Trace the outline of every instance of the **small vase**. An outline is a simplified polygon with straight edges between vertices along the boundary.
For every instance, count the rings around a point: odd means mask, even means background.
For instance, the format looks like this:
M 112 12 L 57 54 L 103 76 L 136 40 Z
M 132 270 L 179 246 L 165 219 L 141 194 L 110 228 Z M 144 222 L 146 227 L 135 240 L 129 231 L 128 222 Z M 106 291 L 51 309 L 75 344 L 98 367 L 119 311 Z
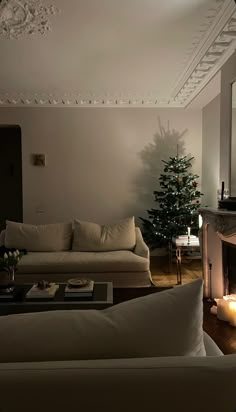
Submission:
M 15 280 L 15 269 L 16 268 L 13 267 L 9 268 L 8 273 L 9 283 L 9 287 L 10 285 L 14 286 Z

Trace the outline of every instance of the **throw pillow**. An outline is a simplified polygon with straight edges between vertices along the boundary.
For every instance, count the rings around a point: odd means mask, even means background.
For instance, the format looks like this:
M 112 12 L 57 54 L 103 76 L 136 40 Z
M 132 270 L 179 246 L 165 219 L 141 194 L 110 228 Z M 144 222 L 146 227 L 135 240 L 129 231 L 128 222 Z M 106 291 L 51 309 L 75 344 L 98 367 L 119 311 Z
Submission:
M 206 356 L 203 340 L 202 321 L 203 317 L 202 288 L 203 283 L 200 279 L 189 284 L 122 303 L 102 311 L 90 310 L 80 310 L 54 311 L 13 315 L 0 317 L 0 328 L 1 332 L 0 347 L 0 362 L 20 362 L 54 360 L 68 360 L 157 357 L 170 356 Z
M 75 220 L 74 235 L 73 241 L 72 250 L 77 251 L 85 251 L 98 252 L 120 250 L 132 250 L 135 246 L 136 242 L 136 238 L 134 217 L 130 217 L 112 225 L 101 225 L 94 223 Z
M 63 223 L 43 225 L 33 225 L 8 221 L 7 222 L 5 237 L 5 246 L 9 248 L 26 249 L 27 251 L 38 252 L 44 252 L 63 251 L 71 249 L 72 229 L 72 223 Z

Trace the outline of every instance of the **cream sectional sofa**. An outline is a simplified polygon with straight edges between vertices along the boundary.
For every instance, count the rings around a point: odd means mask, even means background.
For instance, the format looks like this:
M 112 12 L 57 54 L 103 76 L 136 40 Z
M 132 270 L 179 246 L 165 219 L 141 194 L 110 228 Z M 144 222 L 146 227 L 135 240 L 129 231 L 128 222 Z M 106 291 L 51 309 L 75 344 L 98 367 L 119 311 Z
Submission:
M 140 229 L 135 226 L 134 218 L 130 217 L 110 226 L 103 226 L 93 223 L 76 220 L 72 223 L 62 223 L 37 226 L 7 221 L 6 228 L 0 235 L 0 244 L 8 248 L 26 249 L 27 253 L 20 260 L 16 274 L 16 282 L 34 282 L 44 279 L 50 281 L 61 282 L 75 276 L 86 276 L 98 281 L 112 281 L 114 287 L 149 287 L 152 283 L 149 258 L 149 250 L 142 237 Z
M 235 383 L 236 379 L 236 355 L 224 356 L 217 346 L 202 329 L 202 284 L 200 280 L 193 283 L 119 304 L 103 311 L 61 311 L 14 315 L 0 317 L 0 380 L 1 396 L 0 411 L 5 412 L 63 412 L 67 411 L 140 412 L 158 411 L 163 412 L 234 412 L 236 407 Z

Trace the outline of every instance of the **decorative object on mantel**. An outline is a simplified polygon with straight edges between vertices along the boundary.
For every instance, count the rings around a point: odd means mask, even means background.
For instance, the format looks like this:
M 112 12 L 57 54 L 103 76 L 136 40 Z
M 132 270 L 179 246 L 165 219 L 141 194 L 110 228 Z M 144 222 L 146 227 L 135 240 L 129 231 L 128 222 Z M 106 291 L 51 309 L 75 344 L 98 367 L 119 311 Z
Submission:
M 214 306 L 210 310 L 212 314 L 216 314 L 218 319 L 221 320 L 229 322 L 231 326 L 232 326 L 236 327 L 236 294 L 232 294 L 230 295 L 226 295 L 225 297 L 224 295 L 222 299 L 215 298 L 216 304 L 217 302 L 217 306 L 218 307 Z
M 230 197 L 229 194 L 229 190 L 225 189 L 224 181 L 222 181 L 221 185 L 221 189 L 218 189 L 217 193 L 218 203 L 218 208 L 221 209 L 229 210 L 234 211 L 236 210 L 236 197 Z
M 230 198 L 229 197 L 229 190 L 224 188 L 226 187 L 225 186 L 224 181 L 222 181 L 221 186 L 221 188 L 217 190 L 217 199 L 218 201 L 226 199 Z
M 60 11 L 52 5 L 48 6 L 44 6 L 41 0 L 0 0 L 0 35 L 2 35 L 9 39 L 17 39 L 25 35 L 40 34 L 46 34 L 51 28 L 49 20 L 49 15 L 54 15 Z
M 223 209 L 231 211 L 236 211 L 236 197 L 229 197 L 218 201 L 218 205 L 219 209 Z

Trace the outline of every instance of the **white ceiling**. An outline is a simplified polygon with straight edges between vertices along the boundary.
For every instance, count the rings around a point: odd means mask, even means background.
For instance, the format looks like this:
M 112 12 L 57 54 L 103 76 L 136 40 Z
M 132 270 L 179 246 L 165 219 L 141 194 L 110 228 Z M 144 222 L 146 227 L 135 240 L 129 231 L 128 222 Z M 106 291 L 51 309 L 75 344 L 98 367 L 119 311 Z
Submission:
M 235 4 L 233 0 L 55 0 L 41 0 L 45 5 L 53 4 L 61 10 L 60 14 L 50 17 L 52 31 L 43 36 L 39 34 L 16 40 L 10 40 L 0 36 L 0 105 L 66 104 L 74 106 L 81 105 L 130 105 L 164 107 L 186 107 L 215 74 L 235 48 L 236 21 L 234 21 Z

